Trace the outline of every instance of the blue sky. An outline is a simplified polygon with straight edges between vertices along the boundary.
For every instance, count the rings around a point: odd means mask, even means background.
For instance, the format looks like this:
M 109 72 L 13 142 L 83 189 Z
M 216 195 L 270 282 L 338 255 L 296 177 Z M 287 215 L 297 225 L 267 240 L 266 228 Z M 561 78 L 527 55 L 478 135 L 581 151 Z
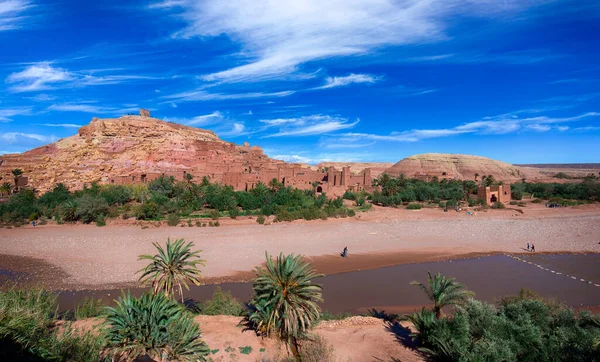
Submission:
M 95 2 L 80 1 L 0 0 L 0 153 L 21 152 L 73 134 L 94 117 L 107 118 L 135 112 L 141 107 L 150 109 L 157 118 L 212 130 L 225 140 L 261 146 L 269 156 L 292 161 L 315 163 L 323 161 L 396 161 L 411 154 L 441 152 L 476 154 L 515 163 L 600 162 L 600 6 L 596 1 L 540 0 L 334 0 L 276 1 L 222 0 L 109 1 Z

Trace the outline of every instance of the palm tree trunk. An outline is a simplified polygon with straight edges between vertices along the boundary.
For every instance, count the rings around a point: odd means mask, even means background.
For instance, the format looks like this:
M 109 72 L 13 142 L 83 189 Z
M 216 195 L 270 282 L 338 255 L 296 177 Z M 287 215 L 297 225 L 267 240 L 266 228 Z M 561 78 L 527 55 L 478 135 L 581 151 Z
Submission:
M 434 309 L 435 314 L 436 318 L 436 319 L 440 319 L 443 315 L 441 308 L 437 306 L 435 306 Z
M 292 337 L 290 343 L 290 347 L 293 355 L 296 362 L 302 362 L 302 358 L 299 352 L 297 337 Z

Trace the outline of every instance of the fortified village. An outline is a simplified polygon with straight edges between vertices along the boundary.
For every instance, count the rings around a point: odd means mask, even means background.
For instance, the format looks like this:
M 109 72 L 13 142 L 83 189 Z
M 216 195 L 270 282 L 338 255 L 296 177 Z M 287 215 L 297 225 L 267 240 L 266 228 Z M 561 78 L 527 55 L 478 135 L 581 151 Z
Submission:
M 162 176 L 171 176 L 178 180 L 185 180 L 190 177 L 198 181 L 205 177 L 211 181 L 231 186 L 237 191 L 248 191 L 260 183 L 267 184 L 274 179 L 283 184 L 303 190 L 313 189 L 318 193 L 325 193 L 332 197 L 341 196 L 346 190 L 374 192 L 372 169 L 368 167 L 352 173 L 350 165 L 319 167 L 270 159 L 258 146 L 250 146 L 247 141 L 242 146 L 222 140 L 213 132 L 151 118 L 149 110 L 141 109 L 139 116 L 129 115 L 114 119 L 103 119 L 93 118 L 90 124 L 79 129 L 78 134 L 24 153 L 0 156 L 0 180 L 14 180 L 17 190 L 29 185 L 43 193 L 60 181 L 71 188 L 80 188 L 85 184 L 95 182 L 121 185 L 126 184 L 147 183 Z M 401 174 L 427 182 L 435 180 L 470 179 L 479 173 L 499 175 L 505 181 L 522 176 L 522 171 L 515 166 L 477 156 L 427 154 L 407 157 L 383 172 L 395 177 Z M 506 203 L 511 200 L 510 184 L 479 188 L 477 195 L 489 205 L 499 202 Z M 15 178 L 10 173 L 15 168 L 23 169 L 24 174 Z M 475 170 L 468 165 L 477 165 Z

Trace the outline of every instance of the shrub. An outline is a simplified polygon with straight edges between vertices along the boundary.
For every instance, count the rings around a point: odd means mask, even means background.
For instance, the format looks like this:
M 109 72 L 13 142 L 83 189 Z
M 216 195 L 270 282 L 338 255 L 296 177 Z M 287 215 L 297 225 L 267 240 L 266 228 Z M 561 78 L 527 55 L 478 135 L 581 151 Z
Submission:
M 252 348 L 251 346 L 245 346 L 243 347 L 238 347 L 240 354 L 244 354 L 247 355 L 251 353 L 253 349 Z
M 215 227 L 219 227 L 220 226 L 220 222 L 218 220 L 213 223 L 213 224 Z
M 504 204 L 499 201 L 495 203 L 492 206 L 492 208 L 497 209 L 504 209 L 506 208 Z
M 511 201 L 508 203 L 511 205 L 517 205 L 520 203 L 517 201 L 513 201 L 515 200 Z
M 104 304 L 102 300 L 103 299 L 85 298 L 82 303 L 76 306 L 74 311 L 74 315 L 77 320 L 96 317 L 100 316 L 104 311 Z
M 29 221 L 34 221 L 38 219 L 38 213 L 34 212 L 30 214 L 28 218 Z
M 9 290 L 5 292 L 0 292 L 0 360 L 5 361 L 76 361 L 87 362 L 98 361 L 103 345 L 103 339 L 88 332 L 75 331 L 70 323 L 66 323 L 60 334 L 56 326 L 57 299 L 55 295 L 40 289 L 31 290 Z
M 261 214 L 257 216 L 256 222 L 259 224 L 264 225 L 265 223 L 265 219 L 264 215 Z
M 412 203 L 410 204 L 406 207 L 408 210 L 419 210 L 423 207 L 419 204 L 415 203 Z
M 77 204 L 75 213 L 78 219 L 85 223 L 90 223 L 98 218 L 102 215 L 108 214 L 108 203 L 102 198 L 97 196 L 93 196 L 88 194 L 84 194 L 83 196 L 77 199 Z
M 203 360 L 210 352 L 208 346 L 200 339 L 201 335 L 200 328 L 189 313 L 178 302 L 168 299 L 162 292 L 155 295 L 148 293 L 144 294 L 139 299 L 124 293 L 119 299 L 115 308 L 107 308 L 106 327 L 107 348 L 109 353 L 117 359 L 134 359 L 146 355 L 156 360 L 171 360 L 190 361 Z
M 148 201 L 138 207 L 136 211 L 136 219 L 141 220 L 158 219 L 161 215 L 159 206 L 154 202 L 152 201 Z
M 189 227 L 193 227 L 193 224 L 190 218 L 189 220 L 188 218 L 187 222 L 187 226 Z
M 211 299 L 204 302 L 200 310 L 200 314 L 209 315 L 224 315 L 241 316 L 243 311 L 243 305 L 237 299 L 232 296 L 230 292 L 223 292 L 218 285 L 213 294 Z
M 96 218 L 96 226 L 101 227 L 106 226 L 106 220 L 104 215 L 101 215 Z
M 537 203 L 535 204 L 539 203 L 541 203 L 544 201 L 542 200 L 537 198 L 533 200 L 532 199 L 531 203 Z
M 196 221 L 195 225 L 196 227 L 200 227 L 203 226 L 200 221 Z
M 240 214 L 240 212 L 238 208 L 237 207 L 232 209 L 228 212 L 231 219 L 236 219 Z
M 220 214 L 217 210 L 213 210 L 209 213 L 209 217 L 213 220 L 218 220 L 220 216 Z
M 180 220 L 179 216 L 176 214 L 169 214 L 167 220 L 167 225 L 170 226 L 176 226 L 179 224 Z
M 554 175 L 555 178 L 564 179 L 568 179 L 570 178 L 567 174 L 563 172 L 560 172 Z
M 213 227 L 213 223 L 211 220 L 208 224 L 209 227 Z
M 347 209 L 347 216 L 352 217 L 354 217 L 356 214 L 356 212 L 352 209 Z

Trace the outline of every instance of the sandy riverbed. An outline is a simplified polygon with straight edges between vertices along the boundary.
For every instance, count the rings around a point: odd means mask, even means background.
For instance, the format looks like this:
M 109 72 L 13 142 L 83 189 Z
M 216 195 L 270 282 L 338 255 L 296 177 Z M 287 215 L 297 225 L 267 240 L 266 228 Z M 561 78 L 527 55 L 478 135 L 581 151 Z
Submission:
M 261 226 L 250 220 L 225 221 L 224 226 L 217 228 L 177 227 L 143 228 L 130 225 L 110 225 L 104 228 L 91 225 L 47 225 L 34 228 L 30 226 L 12 229 L 0 229 L 0 251 L 5 260 L 11 256 L 30 257 L 43 261 L 38 268 L 43 275 L 43 269 L 50 265 L 60 268 L 64 274 L 52 273 L 52 280 L 43 280 L 53 288 L 91 289 L 133 284 L 137 279 L 135 274 L 145 263 L 136 260 L 140 254 L 153 253 L 152 241 L 164 243 L 167 238 L 184 238 L 195 243 L 203 252 L 203 258 L 207 260 L 204 277 L 226 280 L 245 280 L 253 268 L 263 262 L 265 253 L 300 253 L 312 258 L 322 272 L 331 273 L 413 262 L 429 261 L 475 253 L 522 252 L 527 242 L 535 244 L 538 252 L 600 252 L 600 206 L 594 205 L 560 209 L 548 209 L 538 205 L 530 205 L 523 214 L 510 210 L 496 210 L 478 213 L 474 216 L 453 212 L 444 213 L 438 209 L 415 211 L 381 208 L 354 218 L 340 220 L 282 223 Z M 342 259 L 337 256 L 345 245 L 349 248 L 350 258 Z M 8 269 L 0 257 L 0 268 Z M 12 264 L 11 270 L 20 269 Z

